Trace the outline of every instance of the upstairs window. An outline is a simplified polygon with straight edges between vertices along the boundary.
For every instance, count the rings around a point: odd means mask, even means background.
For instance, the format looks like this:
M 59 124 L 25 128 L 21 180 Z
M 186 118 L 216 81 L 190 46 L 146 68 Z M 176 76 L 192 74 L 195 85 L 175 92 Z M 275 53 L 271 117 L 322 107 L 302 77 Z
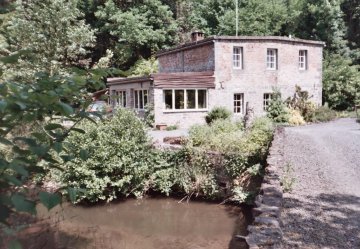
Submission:
M 145 108 L 148 103 L 148 90 L 135 90 L 134 93 L 134 108 L 137 109 L 141 110 Z
M 234 113 L 238 113 L 243 114 L 244 112 L 244 94 L 242 93 L 238 93 L 234 94 Z
M 207 109 L 207 89 L 169 89 L 167 90 L 163 90 L 164 102 L 165 106 L 165 110 L 198 110 Z
M 236 69 L 242 69 L 243 67 L 243 48 L 241 47 L 234 47 L 233 50 L 233 68 Z
M 277 64 L 278 58 L 277 58 L 278 56 L 277 49 L 267 49 L 267 69 L 270 70 L 277 70 Z
M 114 99 L 115 97 L 114 102 L 114 106 L 117 107 L 126 107 L 126 101 L 127 103 L 126 96 L 126 91 L 124 90 L 122 91 L 114 91 L 115 94 Z
M 263 97 L 263 110 L 266 111 L 272 99 L 272 93 L 265 93 Z
M 302 70 L 307 70 L 307 50 L 299 50 L 299 69 Z

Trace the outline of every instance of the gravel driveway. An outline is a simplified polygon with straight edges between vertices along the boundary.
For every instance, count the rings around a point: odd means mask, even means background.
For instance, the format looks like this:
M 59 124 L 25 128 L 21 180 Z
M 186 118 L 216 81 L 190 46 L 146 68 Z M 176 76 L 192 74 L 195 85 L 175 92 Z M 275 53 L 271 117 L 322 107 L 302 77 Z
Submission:
M 360 125 L 353 119 L 342 119 L 332 122 L 285 129 L 284 160 L 292 168 L 292 173 L 286 175 L 294 178 L 295 182 L 290 193 L 284 193 L 284 207 L 282 213 L 282 217 L 284 237 L 284 248 L 322 248 L 331 249 L 360 248 Z

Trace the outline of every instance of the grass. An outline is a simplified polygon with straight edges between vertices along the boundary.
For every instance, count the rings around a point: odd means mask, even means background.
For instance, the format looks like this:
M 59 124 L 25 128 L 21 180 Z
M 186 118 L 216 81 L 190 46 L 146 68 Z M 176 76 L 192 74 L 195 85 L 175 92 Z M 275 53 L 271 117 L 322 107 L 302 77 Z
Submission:
M 176 125 L 171 125 L 167 127 L 166 126 L 166 131 L 171 131 L 179 129 L 178 128 L 178 126 Z

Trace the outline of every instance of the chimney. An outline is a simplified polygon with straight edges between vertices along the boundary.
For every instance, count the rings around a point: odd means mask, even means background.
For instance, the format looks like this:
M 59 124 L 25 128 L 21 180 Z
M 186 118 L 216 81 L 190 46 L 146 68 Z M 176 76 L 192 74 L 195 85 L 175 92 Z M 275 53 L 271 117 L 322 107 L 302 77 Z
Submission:
M 191 33 L 191 38 L 192 42 L 195 42 L 200 41 L 204 39 L 204 33 L 200 31 L 195 31 Z

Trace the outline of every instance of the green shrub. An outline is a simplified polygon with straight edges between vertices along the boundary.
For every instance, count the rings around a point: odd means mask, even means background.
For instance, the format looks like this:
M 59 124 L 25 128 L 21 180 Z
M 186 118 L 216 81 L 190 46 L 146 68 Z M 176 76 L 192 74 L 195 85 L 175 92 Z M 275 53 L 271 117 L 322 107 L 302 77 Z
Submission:
M 112 119 L 106 120 L 97 124 L 85 122 L 80 126 L 86 133 L 79 133 L 71 135 L 67 140 L 69 150 L 73 151 L 75 156 L 74 160 L 66 163 L 61 177 L 61 181 L 64 185 L 86 190 L 83 194 L 79 196 L 79 200 L 85 199 L 91 202 L 102 200 L 110 201 L 120 195 L 124 196 L 131 195 L 139 196 L 147 189 L 150 177 L 153 171 L 153 165 L 157 164 L 158 157 L 152 150 L 146 132 L 144 123 L 131 111 L 124 109 L 119 109 Z M 88 151 L 86 156 L 84 151 Z
M 178 126 L 176 125 L 171 125 L 167 127 L 166 126 L 166 131 L 171 131 L 179 129 L 178 128 Z
M 266 118 L 257 118 L 245 132 L 242 126 L 228 120 L 218 120 L 209 125 L 197 125 L 192 127 L 189 132 L 189 143 L 206 151 L 212 151 L 221 153 L 224 155 L 225 163 L 225 167 L 229 175 L 232 177 L 238 176 L 247 169 L 247 168 L 259 163 L 263 163 L 266 157 L 267 150 L 272 138 L 274 127 L 270 119 Z
M 281 94 L 279 90 L 275 90 L 273 94 L 272 93 L 272 98 L 269 104 L 269 105 L 266 109 L 267 113 L 267 117 L 273 120 L 274 122 L 279 123 L 287 123 L 289 118 L 289 113 L 287 108 L 281 98 Z
M 231 117 L 232 113 L 227 108 L 223 107 L 216 107 L 212 109 L 205 118 L 207 123 L 209 124 L 218 119 L 227 119 Z
M 214 121 L 209 125 L 196 125 L 190 128 L 189 133 L 189 139 L 194 146 L 202 147 L 204 149 L 223 152 L 224 151 L 233 151 L 237 149 L 236 145 L 237 145 L 242 136 L 243 132 L 243 127 L 242 123 L 235 123 L 230 120 L 219 119 Z
M 295 86 L 296 89 L 294 94 L 293 97 L 289 97 L 286 101 L 290 109 L 296 110 L 300 112 L 301 116 L 303 117 L 306 122 L 311 122 L 314 116 L 316 107 L 314 103 L 309 100 L 310 98 L 309 93 L 306 91 L 302 91 L 302 90 L 299 86 Z
M 333 120 L 337 118 L 337 112 L 331 109 L 327 106 L 322 106 L 318 108 L 317 108 L 314 113 L 314 116 L 312 120 L 314 122 L 325 122 Z
M 152 149 L 146 134 L 145 124 L 132 112 L 121 108 L 112 119 L 95 124 L 86 122 L 81 125 L 86 132 L 71 135 L 67 140 L 69 150 L 74 152 L 75 159 L 66 163 L 60 179 L 64 187 L 73 187 L 86 190 L 79 197 L 78 201 L 85 200 L 92 202 L 103 200 L 110 201 L 118 197 L 131 195 L 140 197 L 150 189 L 167 195 L 174 194 L 186 194 L 186 197 L 199 196 L 211 199 L 218 199 L 225 196 L 220 186 L 219 178 L 227 177 L 229 183 L 250 168 L 254 170 L 258 168 L 257 164 L 263 164 L 272 133 L 272 124 L 270 120 L 265 118 L 255 120 L 251 127 L 245 132 L 241 123 L 235 123 L 228 120 L 215 120 L 211 125 L 195 126 L 190 129 L 190 137 L 187 143 L 181 150 L 175 151 L 170 150 L 160 151 Z M 239 191 L 232 191 L 231 183 L 227 188 L 230 193 L 239 193 Z M 88 150 L 88 154 L 83 152 Z
M 147 104 L 145 107 L 144 120 L 145 124 L 150 127 L 154 127 L 155 119 L 154 108 L 152 104 Z

